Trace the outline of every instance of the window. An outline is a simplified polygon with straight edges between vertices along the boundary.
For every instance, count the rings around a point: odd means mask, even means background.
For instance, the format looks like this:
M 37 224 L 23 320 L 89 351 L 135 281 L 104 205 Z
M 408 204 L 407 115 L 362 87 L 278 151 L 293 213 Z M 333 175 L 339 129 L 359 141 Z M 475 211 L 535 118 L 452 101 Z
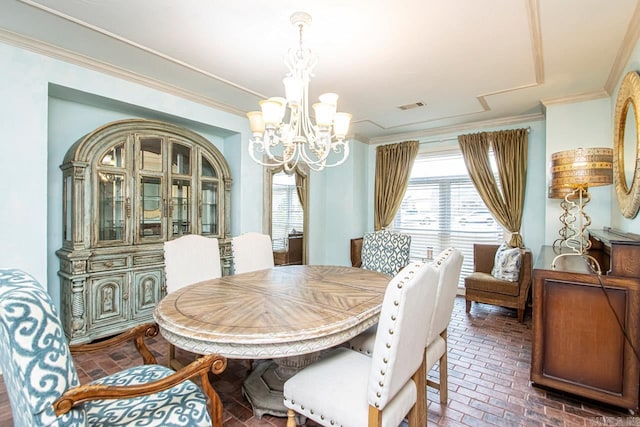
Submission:
M 304 222 L 303 210 L 296 189 L 295 175 L 288 175 L 282 171 L 273 175 L 272 194 L 272 241 L 274 250 L 283 250 L 287 249 L 288 235 L 294 231 L 299 233 L 303 232 Z
M 408 187 L 401 205 L 391 226 L 396 231 L 411 235 L 411 259 L 416 260 L 434 257 L 445 248 L 452 246 L 461 250 L 464 257 L 459 286 L 463 284 L 463 279 L 473 271 L 473 243 L 502 243 L 503 228 L 495 221 L 477 192 L 467 172 L 462 154 L 458 149 L 444 152 L 421 152 L 415 160 Z

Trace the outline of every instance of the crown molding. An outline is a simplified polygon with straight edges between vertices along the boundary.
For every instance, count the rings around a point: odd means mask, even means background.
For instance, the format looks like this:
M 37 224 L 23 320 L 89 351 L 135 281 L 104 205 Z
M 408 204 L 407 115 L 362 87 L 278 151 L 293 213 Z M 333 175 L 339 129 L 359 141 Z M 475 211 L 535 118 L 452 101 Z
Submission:
M 543 99 L 541 101 L 545 108 L 549 106 L 559 105 L 566 104 L 589 101 L 610 97 L 610 93 L 606 89 L 601 89 L 601 90 L 590 92 L 555 98 Z
M 29 51 L 47 56 L 51 58 L 103 73 L 157 90 L 235 115 L 244 116 L 246 112 L 233 106 L 215 101 L 210 98 L 201 95 L 131 71 L 79 54 L 63 49 L 47 43 L 29 38 L 4 29 L 0 29 L 0 41 Z
M 617 85 L 622 79 L 624 71 L 634 49 L 640 37 L 640 1 L 636 6 L 635 10 L 632 16 L 624 38 L 619 48 L 608 77 L 604 87 L 608 94 L 612 95 Z
M 536 84 L 540 85 L 544 83 L 544 64 L 542 44 L 541 26 L 539 8 L 539 0 L 529 0 L 527 3 L 527 11 L 529 18 L 529 24 L 531 40 L 531 44 L 535 69 Z
M 407 140 L 416 140 L 420 141 L 431 137 L 454 133 L 458 133 L 471 130 L 477 130 L 483 128 L 505 126 L 527 122 L 540 121 L 544 121 L 546 117 L 541 113 L 507 117 L 495 119 L 465 123 L 456 125 L 436 127 L 424 130 L 373 138 L 368 141 L 370 145 L 399 142 Z
M 355 133 L 348 139 L 356 140 L 362 143 L 366 144 L 370 144 L 370 138 L 361 134 Z

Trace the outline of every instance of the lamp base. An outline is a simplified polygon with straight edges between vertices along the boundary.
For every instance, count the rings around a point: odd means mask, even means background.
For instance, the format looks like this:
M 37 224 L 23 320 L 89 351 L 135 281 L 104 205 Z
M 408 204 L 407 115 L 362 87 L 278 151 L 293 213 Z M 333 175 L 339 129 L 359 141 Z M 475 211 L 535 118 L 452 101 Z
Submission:
M 597 260 L 592 256 L 585 253 L 571 252 L 565 252 L 567 253 L 562 253 L 556 256 L 551 263 L 551 267 L 554 271 L 556 268 L 556 264 L 557 260 L 563 257 L 568 256 L 579 256 L 583 258 L 588 264 L 590 269 L 595 273 L 599 275 L 602 274 L 600 266 Z

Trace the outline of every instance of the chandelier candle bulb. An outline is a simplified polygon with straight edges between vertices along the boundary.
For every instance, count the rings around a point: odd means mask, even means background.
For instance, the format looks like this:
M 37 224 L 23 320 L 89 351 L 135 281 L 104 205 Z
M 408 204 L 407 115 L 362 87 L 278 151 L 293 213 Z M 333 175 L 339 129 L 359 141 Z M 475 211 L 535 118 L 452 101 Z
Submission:
M 337 101 L 339 97 L 337 94 L 333 93 L 326 93 L 319 96 L 319 101 L 324 104 L 326 104 L 332 106 L 333 110 L 333 114 L 335 114 L 337 110 Z
M 303 96 L 303 86 L 299 79 L 290 76 L 284 78 L 283 82 L 285 89 L 286 98 L 288 101 L 290 106 L 298 106 L 301 104 Z
M 265 128 L 265 124 L 263 118 L 262 111 L 253 111 L 246 114 L 249 119 L 250 127 L 254 137 L 260 137 L 264 134 Z
M 345 138 L 349 128 L 350 122 L 352 115 L 348 113 L 339 112 L 334 115 L 334 132 L 337 138 L 341 139 Z
M 280 104 L 271 100 L 264 100 L 259 102 L 262 112 L 263 119 L 267 129 L 273 128 L 279 124 L 280 120 L 279 121 Z
M 320 102 L 312 105 L 315 113 L 316 122 L 317 126 L 322 129 L 331 127 L 333 120 L 333 116 L 335 107 L 331 105 Z

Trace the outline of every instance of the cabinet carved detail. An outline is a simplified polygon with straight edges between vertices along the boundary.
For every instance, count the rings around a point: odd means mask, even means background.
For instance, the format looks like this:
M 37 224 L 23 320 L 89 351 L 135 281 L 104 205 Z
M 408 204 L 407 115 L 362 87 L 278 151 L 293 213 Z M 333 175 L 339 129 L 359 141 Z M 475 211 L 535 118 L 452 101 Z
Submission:
M 231 175 L 229 167 L 223 155 L 211 142 L 191 130 L 164 122 L 141 119 L 131 119 L 109 123 L 81 138 L 69 148 L 60 167 L 63 175 L 63 245 L 56 253 L 60 261 L 61 315 L 66 335 L 72 345 L 116 334 L 135 325 L 153 320 L 152 313 L 157 302 L 165 295 L 163 242 L 188 234 L 198 234 L 219 239 L 223 275 L 232 271 L 232 254 L 229 236 Z
M 72 282 L 71 297 L 71 307 L 72 305 L 71 313 L 72 317 L 71 322 L 72 329 L 76 335 L 84 334 L 86 324 L 84 314 L 85 316 L 85 306 L 83 297 L 85 286 L 85 281 L 83 280 Z

